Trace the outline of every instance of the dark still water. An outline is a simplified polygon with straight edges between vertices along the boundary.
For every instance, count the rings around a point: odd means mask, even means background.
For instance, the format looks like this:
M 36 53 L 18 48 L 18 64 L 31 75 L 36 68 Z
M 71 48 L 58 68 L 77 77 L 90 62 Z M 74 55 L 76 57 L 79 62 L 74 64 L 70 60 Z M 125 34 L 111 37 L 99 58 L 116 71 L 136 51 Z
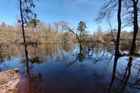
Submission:
M 60 47 L 56 47 L 53 49 L 49 48 L 41 49 L 41 50 L 37 48 L 33 49 L 30 49 L 29 53 L 30 59 L 29 67 L 27 67 L 23 57 L 23 52 L 19 53 L 15 53 L 15 54 L 10 56 L 10 54 L 7 56 L 4 52 L 0 55 L 4 54 L 6 55 L 1 57 L 0 70 L 2 71 L 10 69 L 18 68 L 21 76 L 20 83 L 18 87 L 19 91 L 18 93 L 108 93 L 108 89 L 111 79 L 112 75 L 113 61 L 113 56 L 108 51 L 102 50 L 95 51 L 90 49 L 85 49 L 84 53 L 84 57 L 83 55 L 81 61 L 81 56 L 79 56 L 79 49 L 77 46 L 68 50 L 67 48 L 67 51 Z M 125 85 L 126 87 L 124 92 L 127 93 L 140 93 L 139 88 L 139 82 L 135 84 L 135 81 L 139 80 L 140 76 L 139 74 L 140 70 L 139 68 L 140 64 L 140 58 L 135 58 L 131 69 L 132 73 L 128 82 L 129 83 Z M 120 90 L 123 85 L 121 80 L 125 72 L 126 66 L 127 68 L 128 57 L 122 57 L 124 58 L 120 58 L 118 63 L 116 76 L 115 83 L 113 86 L 112 93 L 121 93 Z M 26 73 L 26 69 L 29 69 L 29 73 Z

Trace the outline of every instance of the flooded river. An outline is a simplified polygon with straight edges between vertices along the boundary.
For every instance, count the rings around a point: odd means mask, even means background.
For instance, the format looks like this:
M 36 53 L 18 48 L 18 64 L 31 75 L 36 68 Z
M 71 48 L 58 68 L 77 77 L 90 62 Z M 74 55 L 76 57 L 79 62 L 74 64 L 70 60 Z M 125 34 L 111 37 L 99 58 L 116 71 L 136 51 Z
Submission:
M 17 53 L 12 53 L 9 51 L 1 51 L 0 56 L 1 60 L 0 67 L 0 71 L 4 71 L 10 69 L 18 68 L 20 73 L 20 83 L 18 87 L 18 93 L 108 93 L 108 90 L 112 75 L 113 63 L 113 58 L 112 53 L 109 52 L 105 50 L 101 50 L 95 51 L 91 49 L 85 49 L 84 53 L 84 57 L 79 56 L 79 48 L 76 46 L 78 45 L 67 48 L 66 49 L 62 47 L 54 46 L 53 47 L 48 45 L 48 47 L 42 48 L 38 47 L 36 48 L 32 48 L 28 47 L 30 60 L 28 68 L 27 66 L 23 56 L 24 54 L 21 47 L 18 52 L 17 50 L 10 50 Z M 126 86 L 124 93 L 140 93 L 139 88 L 140 82 L 138 81 L 140 77 L 140 67 L 139 69 L 140 63 L 140 58 L 135 58 L 131 69 L 132 73 L 128 82 L 125 86 Z M 123 85 L 121 80 L 127 66 L 128 61 L 128 57 L 123 57 L 121 58 L 120 58 L 118 63 L 115 83 L 113 86 L 112 93 L 120 93 L 121 88 Z M 26 69 L 28 69 L 29 73 L 26 72 Z

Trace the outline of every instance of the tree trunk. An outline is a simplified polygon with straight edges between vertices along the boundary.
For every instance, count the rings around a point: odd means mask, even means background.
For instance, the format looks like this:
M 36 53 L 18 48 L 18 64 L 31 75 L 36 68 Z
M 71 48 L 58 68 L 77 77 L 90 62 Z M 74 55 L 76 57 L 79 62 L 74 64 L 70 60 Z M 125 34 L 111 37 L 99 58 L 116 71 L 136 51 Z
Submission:
M 117 64 L 118 59 L 120 55 L 119 48 L 120 40 L 121 26 L 122 22 L 121 21 L 121 14 L 122 4 L 122 0 L 118 0 L 118 11 L 117 15 L 118 27 L 117 37 L 115 43 L 115 55 L 113 69 L 112 74 L 112 78 L 109 86 L 109 90 L 111 93 L 111 90 L 113 83 L 115 79 L 116 70 Z
M 127 65 L 127 66 L 123 79 L 124 83 L 122 87 L 122 91 L 124 91 L 128 81 L 131 74 L 131 69 L 133 58 L 132 56 L 135 54 L 136 46 L 136 41 L 138 30 L 138 0 L 132 0 L 133 6 L 133 31 L 134 29 L 133 34 L 133 38 L 130 50 L 129 61 Z
M 27 74 L 29 71 L 29 62 L 28 53 L 27 46 L 25 33 L 24 22 L 23 13 L 22 4 L 22 0 L 20 0 L 20 11 L 21 23 L 21 27 L 23 39 L 24 48 L 25 54 L 26 68 Z

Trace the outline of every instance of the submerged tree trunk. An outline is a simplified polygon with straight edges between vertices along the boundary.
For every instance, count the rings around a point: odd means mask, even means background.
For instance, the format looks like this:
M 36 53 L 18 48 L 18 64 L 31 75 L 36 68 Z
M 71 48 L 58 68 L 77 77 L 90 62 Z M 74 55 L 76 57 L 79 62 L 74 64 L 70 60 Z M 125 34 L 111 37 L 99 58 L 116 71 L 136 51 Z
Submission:
M 21 27 L 23 39 L 24 49 L 25 54 L 26 68 L 27 74 L 29 71 L 29 62 L 28 53 L 26 39 L 25 31 L 25 27 L 24 24 L 25 26 L 24 21 L 23 13 L 22 4 L 22 0 L 20 0 L 20 11 L 21 23 Z
M 111 91 L 112 86 L 115 79 L 116 70 L 117 64 L 118 59 L 120 55 L 119 48 L 120 40 L 121 26 L 122 22 L 121 21 L 121 14 L 122 4 L 122 0 L 118 0 L 118 11 L 117 15 L 118 27 L 117 37 L 115 43 L 115 55 L 113 69 L 112 73 L 112 77 L 109 87 L 109 91 Z
M 124 91 L 128 81 L 131 74 L 131 69 L 133 58 L 132 56 L 134 55 L 136 48 L 136 41 L 138 30 L 138 1 L 140 0 L 132 0 L 133 6 L 133 31 L 134 29 L 133 34 L 133 38 L 130 50 L 129 62 L 128 62 L 127 66 L 123 79 L 124 83 L 121 90 L 122 90 L 122 93 Z

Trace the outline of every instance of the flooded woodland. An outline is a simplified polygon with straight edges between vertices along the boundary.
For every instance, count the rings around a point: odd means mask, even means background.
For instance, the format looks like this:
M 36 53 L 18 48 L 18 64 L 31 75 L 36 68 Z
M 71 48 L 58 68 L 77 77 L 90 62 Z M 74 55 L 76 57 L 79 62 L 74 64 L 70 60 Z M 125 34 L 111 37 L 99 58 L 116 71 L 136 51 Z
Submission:
M 19 20 L 17 20 L 16 25 L 11 25 L 1 22 L 0 27 L 0 88 L 0 92 L 6 90 L 6 87 L 2 88 L 4 85 L 6 79 L 15 82 L 16 86 L 16 91 L 12 92 L 1 92 L 4 93 L 140 93 L 140 41 L 139 18 L 139 8 L 140 0 L 106 0 L 99 12 L 99 14 L 96 18 L 96 25 L 103 21 L 101 20 L 107 19 L 106 24 L 108 24 L 109 28 L 98 26 L 96 30 L 92 31 L 88 31 L 88 24 L 84 21 L 78 20 L 76 25 L 71 24 L 66 21 L 58 21 L 53 23 L 49 23 L 41 21 L 37 15 L 35 8 L 41 1 L 37 1 L 37 3 L 34 3 L 34 0 L 17 0 L 19 4 Z M 18 75 L 12 76 L 7 76 L 3 74 L 11 73 L 18 73 Z M 112 22 L 111 16 L 114 16 L 116 19 L 116 23 Z M 19 81 L 13 81 L 15 80 L 11 78 L 15 78 Z M 115 28 L 111 25 L 115 23 Z M 116 13 L 116 16 L 111 14 Z M 87 2 L 92 2 L 89 0 L 87 0 Z M 123 27 L 124 24 L 127 27 Z M 97 1 L 95 0 L 95 4 Z

